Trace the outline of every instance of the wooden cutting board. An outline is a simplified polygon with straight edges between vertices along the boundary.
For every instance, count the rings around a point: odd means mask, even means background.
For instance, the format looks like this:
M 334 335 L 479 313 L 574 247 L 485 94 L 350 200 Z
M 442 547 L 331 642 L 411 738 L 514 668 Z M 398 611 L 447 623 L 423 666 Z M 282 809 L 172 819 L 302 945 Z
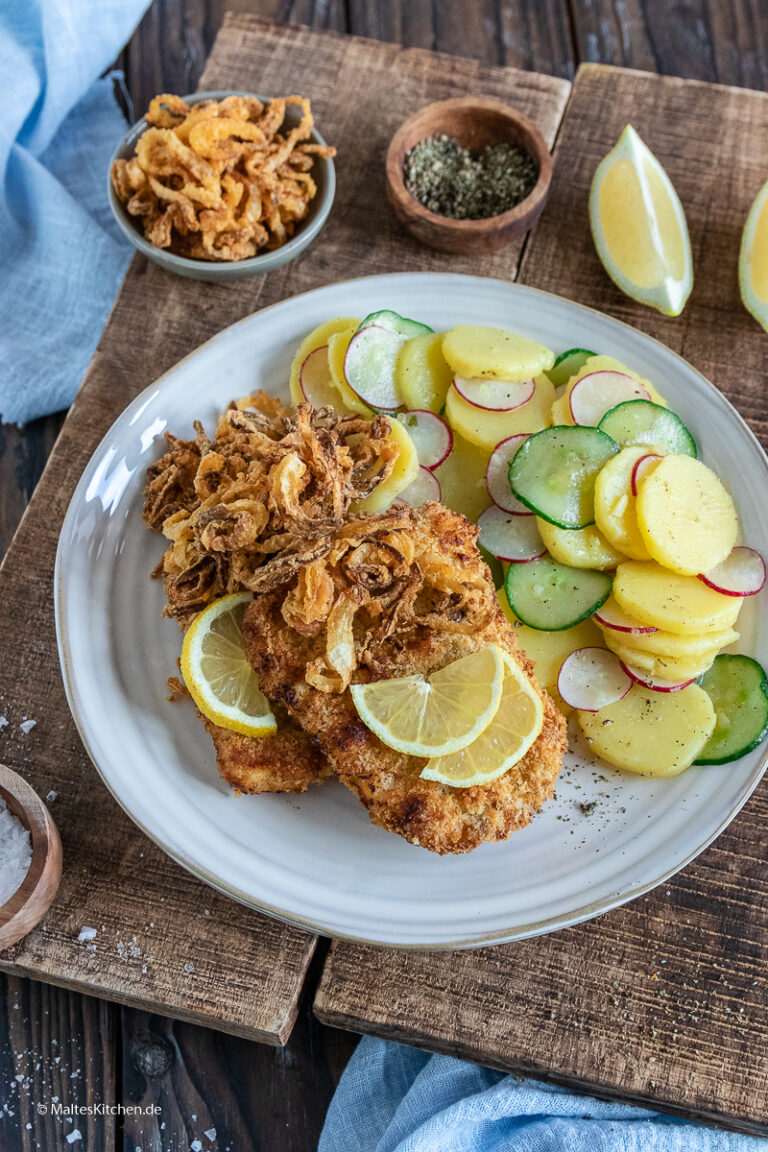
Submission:
M 263 306 L 322 284 L 374 272 L 441 268 L 514 278 L 522 246 L 518 244 L 478 263 L 437 256 L 406 238 L 384 205 L 384 159 L 389 138 L 405 117 L 428 101 L 473 91 L 509 100 L 535 120 L 551 146 L 571 87 L 562 80 L 356 39 L 272 25 L 254 18 L 234 17 L 226 21 L 201 82 L 201 89 L 240 88 L 281 95 L 296 92 L 310 96 L 319 126 L 339 150 L 337 200 L 323 234 L 304 256 L 269 276 L 224 288 L 172 277 L 141 257 L 134 259 L 84 383 L 0 571 L 0 635 L 4 636 L 0 709 L 9 725 L 0 728 L 0 759 L 25 776 L 43 798 L 55 792 L 50 805 L 64 843 L 64 874 L 59 896 L 41 927 L 0 958 L 2 969 L 272 1043 L 285 1043 L 295 1018 L 298 998 L 316 939 L 228 901 L 187 874 L 144 837 L 112 799 L 89 762 L 69 714 L 59 672 L 53 616 L 53 566 L 60 524 L 79 475 L 102 436 L 132 398 L 173 364 L 219 330 Z M 83 927 L 97 929 L 93 941 L 77 939 Z M 27 719 L 37 722 L 27 734 L 19 726 Z
M 501 1068 L 760 1134 L 768 1135 L 768 1002 L 765 977 L 768 942 L 768 781 L 764 781 L 728 830 L 688 868 L 649 895 L 582 926 L 513 945 L 457 954 L 396 953 L 338 943 L 332 946 L 316 999 L 316 1012 L 325 1022 L 463 1056 Z M 555 176 L 549 203 L 521 262 L 519 280 L 598 308 L 643 329 L 685 356 L 728 395 L 766 445 L 768 441 L 768 339 L 740 305 L 736 273 L 740 234 L 749 206 L 768 173 L 768 95 L 588 64 L 579 70 L 555 148 Z M 597 260 L 588 231 L 587 196 L 592 173 L 630 121 L 664 164 L 684 203 L 691 233 L 697 284 L 684 314 L 673 321 L 636 305 L 613 288 Z

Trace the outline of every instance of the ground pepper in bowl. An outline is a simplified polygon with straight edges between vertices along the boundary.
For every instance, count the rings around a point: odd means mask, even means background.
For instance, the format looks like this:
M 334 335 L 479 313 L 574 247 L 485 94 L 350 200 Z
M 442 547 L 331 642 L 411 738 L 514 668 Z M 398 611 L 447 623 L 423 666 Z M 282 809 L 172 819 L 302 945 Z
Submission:
M 435 134 L 418 142 L 405 155 L 403 174 L 406 189 L 423 206 L 434 213 L 459 220 L 477 220 L 499 215 L 515 207 L 529 195 L 537 182 L 538 169 L 535 161 L 527 151 L 512 143 L 489 144 L 475 155 L 456 139 L 445 134 Z

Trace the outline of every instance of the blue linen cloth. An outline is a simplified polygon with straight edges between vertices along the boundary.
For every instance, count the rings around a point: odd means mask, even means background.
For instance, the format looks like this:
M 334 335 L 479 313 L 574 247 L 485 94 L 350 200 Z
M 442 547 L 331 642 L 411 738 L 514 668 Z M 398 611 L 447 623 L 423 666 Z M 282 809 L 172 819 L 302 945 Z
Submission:
M 362 1039 L 346 1068 L 330 1106 L 317 1152 L 766 1152 L 768 1140 L 737 1135 L 686 1122 L 648 1110 L 615 1103 L 608 1103 L 532 1080 L 523 1080 L 445 1056 L 437 1056 L 406 1046 L 367 1037 Z
M 0 222 L 0 420 L 21 423 L 70 405 L 97 343 L 132 251 L 112 220 L 106 194 L 108 160 L 127 126 L 114 97 L 112 76 L 99 78 L 119 53 L 148 4 L 148 0 L 4 0 L 0 5 L 0 58 L 3 62 L 3 95 L 0 119 Z

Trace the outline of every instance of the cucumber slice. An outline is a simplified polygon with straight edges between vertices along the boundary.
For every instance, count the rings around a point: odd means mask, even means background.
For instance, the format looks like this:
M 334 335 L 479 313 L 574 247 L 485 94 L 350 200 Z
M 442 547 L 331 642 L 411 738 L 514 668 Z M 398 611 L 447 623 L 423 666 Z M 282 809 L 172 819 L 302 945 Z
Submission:
M 594 523 L 594 488 L 595 478 L 608 459 L 620 450 L 610 435 L 593 427 L 561 425 L 546 429 L 531 436 L 520 446 L 509 467 L 509 481 L 513 491 L 520 501 L 543 519 L 564 529 L 580 529 Z
M 419 322 L 403 317 L 391 310 L 381 310 L 370 314 L 363 319 L 359 325 L 358 331 L 371 325 L 376 325 L 380 327 L 389 329 L 407 339 L 434 333 L 434 329 Z
M 501 562 L 479 543 L 478 545 L 478 551 L 490 570 L 494 585 L 497 590 L 504 586 L 504 570 Z
M 638 399 L 621 403 L 606 413 L 598 425 L 599 429 L 611 436 L 621 447 L 640 445 L 661 446 L 671 454 L 683 454 L 697 458 L 698 454 L 696 443 L 689 430 L 675 413 L 648 400 Z
M 700 764 L 723 764 L 742 757 L 756 748 L 768 734 L 768 678 L 765 671 L 757 661 L 744 655 L 722 654 L 716 657 L 711 668 L 703 675 L 699 682 L 711 699 L 717 718 L 715 730 L 695 763 Z
M 508 569 L 505 584 L 505 592 L 512 611 L 523 624 L 540 631 L 561 631 L 575 626 L 598 609 L 610 595 L 612 580 L 608 574 L 592 570 L 572 568 L 548 557 L 521 564 L 513 564 Z
M 595 356 L 594 352 L 579 348 L 574 348 L 561 353 L 556 359 L 553 366 L 546 374 L 555 387 L 559 387 L 568 383 L 572 376 L 576 374 L 586 364 L 587 360 Z

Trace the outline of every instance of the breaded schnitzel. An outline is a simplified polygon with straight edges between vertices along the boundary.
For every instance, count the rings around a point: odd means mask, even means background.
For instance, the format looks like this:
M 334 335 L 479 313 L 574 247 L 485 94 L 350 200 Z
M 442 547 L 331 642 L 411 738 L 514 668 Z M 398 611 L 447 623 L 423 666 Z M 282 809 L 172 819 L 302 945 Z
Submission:
M 305 404 L 293 411 L 262 392 L 230 405 L 220 418 L 212 440 L 197 422 L 195 439 L 185 441 L 166 432 L 166 453 L 148 469 L 143 519 L 170 541 L 161 566 L 168 602 L 165 612 L 186 629 L 200 610 L 227 592 L 271 590 L 330 549 L 334 531 L 341 527 L 351 502 L 365 497 L 390 473 L 394 463 L 393 449 L 385 437 L 390 426 L 385 417 L 339 417 L 330 409 L 316 410 Z M 214 742 L 220 775 L 238 792 L 300 792 L 331 773 L 318 745 L 282 710 L 274 737 L 243 736 L 203 720 Z
M 530 663 L 517 647 L 514 631 L 499 607 L 490 574 L 476 549 L 477 527 L 438 504 L 426 504 L 415 510 L 399 504 L 383 514 L 360 516 L 346 524 L 324 564 L 308 576 L 306 569 L 287 586 L 255 598 L 245 613 L 243 630 L 246 653 L 269 700 L 282 706 L 317 741 L 339 779 L 359 797 L 375 823 L 440 854 L 468 852 L 483 842 L 503 840 L 527 823 L 553 791 L 566 745 L 565 722 L 547 694 L 533 681 Z M 456 788 L 419 777 L 426 760 L 401 754 L 384 745 L 359 718 L 347 685 L 417 673 L 428 674 L 492 642 L 497 644 L 514 658 L 539 690 L 545 709 L 543 730 L 528 753 L 503 776 L 482 787 Z
M 275 708 L 279 729 L 274 736 L 258 738 L 239 734 L 216 725 L 206 718 L 200 717 L 213 741 L 220 775 L 237 793 L 288 792 L 301 793 L 311 784 L 319 782 L 331 774 L 331 766 L 321 751 L 318 743 L 292 721 L 284 710 Z

